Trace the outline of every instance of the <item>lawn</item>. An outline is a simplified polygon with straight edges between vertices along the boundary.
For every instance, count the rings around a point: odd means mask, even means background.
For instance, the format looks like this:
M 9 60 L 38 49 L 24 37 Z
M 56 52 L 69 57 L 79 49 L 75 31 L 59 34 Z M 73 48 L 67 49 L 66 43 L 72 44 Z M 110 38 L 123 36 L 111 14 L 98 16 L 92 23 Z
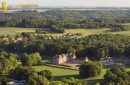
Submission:
M 59 66 L 57 65 L 41 65 L 39 66 L 33 66 L 34 69 L 36 69 L 36 71 L 46 70 L 50 70 L 53 74 L 53 76 L 63 76 L 76 75 L 79 73 L 78 66 L 77 68 L 75 67 Z
M 55 78 L 55 79 L 59 79 L 58 80 L 63 78 L 66 77 L 72 77 L 79 78 L 80 79 L 79 75 L 79 71 L 78 67 L 71 67 L 63 66 L 48 64 L 50 65 L 43 65 L 37 66 L 33 66 L 34 69 L 36 69 L 36 71 L 46 70 L 50 70 Z M 113 66 L 109 66 L 111 67 L 103 68 L 102 72 L 99 76 L 91 78 L 86 79 L 91 83 L 92 82 L 94 82 L 99 81 L 103 79 L 103 77 L 105 74 L 107 70 L 108 69 L 112 67 Z M 128 67 L 125 69 L 128 71 L 130 71 L 130 68 Z
M 68 77 L 74 77 L 79 78 L 79 69 L 78 68 L 80 67 L 70 67 L 58 65 L 49 64 L 45 65 L 33 66 L 33 67 L 36 71 L 47 70 L 51 71 L 54 77 L 58 77 L 59 80 L 59 78 Z M 103 79 L 104 74 L 106 73 L 106 69 L 103 69 L 101 74 L 100 75 L 96 77 L 90 78 L 87 80 L 92 80 Z
M 51 71 L 53 75 L 55 78 L 56 79 L 60 79 L 64 77 L 78 77 L 79 72 L 78 67 L 68 67 L 64 66 L 52 65 L 42 65 L 38 66 L 33 66 L 34 69 L 36 69 L 36 71 L 47 70 Z

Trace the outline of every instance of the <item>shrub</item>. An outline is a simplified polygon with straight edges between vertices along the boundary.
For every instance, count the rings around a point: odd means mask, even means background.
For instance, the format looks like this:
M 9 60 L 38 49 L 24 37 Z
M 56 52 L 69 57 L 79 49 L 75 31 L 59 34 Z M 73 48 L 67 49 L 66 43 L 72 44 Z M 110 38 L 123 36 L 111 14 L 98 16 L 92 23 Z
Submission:
M 42 76 L 48 78 L 46 79 L 50 80 L 54 77 L 52 77 L 52 72 L 51 72 L 48 70 L 44 70 L 37 73 Z
M 79 69 L 81 71 L 79 72 L 81 77 L 84 78 L 93 77 L 97 76 L 101 73 L 102 69 L 102 64 L 98 62 L 89 62 L 82 64 Z

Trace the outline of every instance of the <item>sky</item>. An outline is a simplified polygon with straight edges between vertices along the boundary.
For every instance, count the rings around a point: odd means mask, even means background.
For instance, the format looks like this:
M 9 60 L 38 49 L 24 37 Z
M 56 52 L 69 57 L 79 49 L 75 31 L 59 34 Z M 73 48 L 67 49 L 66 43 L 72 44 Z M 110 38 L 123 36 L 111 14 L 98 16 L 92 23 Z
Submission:
M 7 3 L 10 4 L 15 4 L 30 3 L 34 3 L 39 5 L 40 6 L 84 6 L 91 7 L 89 6 L 94 7 L 105 7 L 103 6 L 108 7 L 130 7 L 130 0 L 6 0 L 5 1 L 9 2 Z M 4 0 L 0 0 L 0 1 L 4 1 Z

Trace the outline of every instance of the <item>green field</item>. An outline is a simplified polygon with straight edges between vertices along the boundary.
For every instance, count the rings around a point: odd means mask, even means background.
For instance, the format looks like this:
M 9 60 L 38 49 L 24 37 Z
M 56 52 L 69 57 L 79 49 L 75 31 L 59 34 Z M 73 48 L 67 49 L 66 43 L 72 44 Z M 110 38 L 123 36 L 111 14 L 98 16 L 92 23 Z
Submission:
M 74 34 L 78 33 L 82 33 L 83 36 L 86 36 L 94 34 L 100 34 L 105 33 L 111 29 L 105 28 L 100 28 L 98 29 L 66 29 L 65 32 L 66 33 L 60 34 L 61 33 L 57 34 L 59 33 L 55 34 L 45 34 L 48 35 L 57 36 L 61 36 L 68 33 L 73 33 Z
M 41 65 L 39 66 L 33 66 L 34 69 L 36 69 L 36 71 L 46 70 L 50 70 L 52 72 L 53 76 L 58 77 L 63 77 L 61 78 L 66 77 L 78 77 L 79 78 L 78 74 L 79 76 L 79 72 L 78 67 L 72 67 L 58 66 L 45 66 Z M 105 73 L 106 73 L 106 69 L 103 69 L 101 74 L 99 76 L 87 79 L 89 80 L 102 79 Z
M 52 73 L 54 77 L 54 79 L 58 80 L 57 79 L 59 80 L 63 78 L 73 77 L 78 78 L 80 79 L 79 74 L 79 72 L 78 67 L 68 67 L 64 66 L 52 65 L 47 66 L 49 65 L 45 66 L 47 65 L 42 65 L 38 66 L 34 66 L 32 67 L 36 69 L 36 71 L 46 70 L 50 70 Z M 102 71 L 102 72 L 99 76 L 91 78 L 89 78 L 87 79 L 89 83 L 93 82 L 97 82 L 98 80 L 98 82 L 103 79 L 104 76 L 108 68 L 104 68 Z M 130 71 L 130 68 L 126 68 L 127 71 Z
M 0 35 L 9 35 L 7 34 L 11 35 L 15 35 L 19 33 L 26 32 L 35 32 L 35 29 L 33 28 L 0 28 Z
M 55 33 L 41 34 L 42 35 L 48 35 L 57 36 L 61 36 L 68 33 L 74 33 L 72 34 L 78 33 L 82 33 L 82 36 L 86 36 L 94 34 L 121 34 L 130 36 L 130 30 L 128 31 L 113 32 L 111 32 L 109 28 L 99 28 L 97 29 L 67 29 L 66 28 L 65 33 L 61 34 L 59 33 Z M 0 35 L 9 35 L 7 34 L 11 35 L 15 35 L 19 33 L 26 32 L 35 32 L 35 28 L 19 28 L 9 27 L 11 28 L 6 27 L 4 28 L 0 28 Z
M 112 34 L 119 34 L 126 35 L 130 36 L 130 29 L 129 31 L 125 31 L 115 32 L 109 32 Z
M 62 76 L 62 78 L 65 77 L 78 77 L 79 72 L 78 67 L 68 67 L 64 66 L 52 65 L 42 65 L 38 66 L 33 66 L 34 69 L 36 69 L 36 71 L 47 70 L 51 71 L 53 75 L 55 78 L 56 79 L 60 79 Z

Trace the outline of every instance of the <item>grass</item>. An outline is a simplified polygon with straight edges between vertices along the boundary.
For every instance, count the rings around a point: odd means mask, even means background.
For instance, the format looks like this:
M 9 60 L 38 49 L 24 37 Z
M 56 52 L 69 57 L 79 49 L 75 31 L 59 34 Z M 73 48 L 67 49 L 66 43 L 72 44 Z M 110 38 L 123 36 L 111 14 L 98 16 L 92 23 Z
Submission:
M 73 75 L 77 75 L 79 72 L 77 68 L 71 67 L 62 66 L 52 65 L 41 65 L 39 66 L 33 66 L 34 69 L 36 69 L 36 71 L 46 70 L 50 70 L 53 74 L 53 76 L 62 76 Z
M 11 35 L 15 35 L 19 33 L 26 32 L 35 32 L 35 29 L 33 28 L 17 28 L 11 27 L 13 28 L 0 28 L 0 35 L 9 35 L 7 34 Z
M 78 77 L 79 72 L 78 68 L 72 67 L 61 66 L 55 65 L 42 65 L 38 66 L 33 66 L 34 69 L 36 69 L 36 71 L 47 70 L 51 71 L 53 75 L 55 78 L 56 79 L 60 79 L 64 77 Z
M 111 29 L 105 28 L 99 28 L 97 29 L 67 29 L 66 28 L 65 33 L 61 34 L 62 33 L 58 33 L 54 34 L 56 33 L 52 34 L 44 34 L 46 35 L 59 36 L 61 36 L 68 33 L 76 34 L 77 33 L 82 33 L 82 36 L 86 36 L 94 34 L 98 34 L 105 33 Z
M 126 31 L 122 31 L 118 32 L 110 32 L 110 34 L 119 34 L 126 35 L 130 36 L 130 30 Z
M 68 33 L 73 33 L 74 34 L 78 33 L 82 33 L 82 36 L 88 36 L 94 34 L 119 34 L 126 35 L 130 36 L 130 30 L 128 31 L 113 32 L 111 32 L 109 28 L 100 28 L 96 29 L 67 29 L 66 28 L 65 33 L 56 33 L 42 34 L 43 35 L 48 35 L 57 36 L 61 36 Z M 7 34 L 11 35 L 15 35 L 19 33 L 26 32 L 35 32 L 35 28 L 20 28 L 10 27 L 6 27 L 4 28 L 0 28 L 0 35 L 9 35 Z
M 36 71 L 46 70 L 50 70 L 52 73 L 55 79 L 59 80 L 63 78 L 73 77 L 81 79 L 79 76 L 79 71 L 78 67 L 70 67 L 57 65 L 47 64 L 49 65 L 45 65 L 33 66 L 34 69 L 36 69 Z M 106 73 L 107 69 L 111 68 L 112 67 L 114 66 L 110 66 L 106 68 L 103 68 L 102 72 L 99 76 L 86 79 L 84 79 L 91 83 L 93 82 L 97 82 L 101 81 Z M 128 67 L 125 69 L 128 71 L 130 71 L 130 68 Z

